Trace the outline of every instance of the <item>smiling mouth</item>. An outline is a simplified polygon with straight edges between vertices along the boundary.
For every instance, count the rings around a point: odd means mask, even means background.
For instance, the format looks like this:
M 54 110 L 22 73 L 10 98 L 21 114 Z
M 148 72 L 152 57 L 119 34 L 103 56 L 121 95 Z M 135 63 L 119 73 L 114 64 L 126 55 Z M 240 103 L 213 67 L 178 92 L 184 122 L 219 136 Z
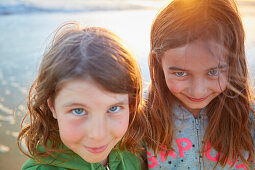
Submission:
M 201 102 L 207 99 L 208 97 L 209 96 L 202 98 L 197 98 L 199 99 L 195 98 L 192 98 L 187 96 L 187 98 L 193 102 Z
M 98 147 L 92 147 L 84 146 L 86 150 L 87 150 L 92 153 L 99 153 L 104 152 L 108 145 L 107 143 L 106 145 L 105 145 Z

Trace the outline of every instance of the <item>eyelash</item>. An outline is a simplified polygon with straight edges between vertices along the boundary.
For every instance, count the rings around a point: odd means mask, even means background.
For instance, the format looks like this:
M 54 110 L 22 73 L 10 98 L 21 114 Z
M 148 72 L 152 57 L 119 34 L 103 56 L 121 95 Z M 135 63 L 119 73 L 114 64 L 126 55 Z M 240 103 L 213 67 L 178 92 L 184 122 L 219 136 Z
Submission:
M 210 76 L 214 76 L 214 77 L 219 75 L 220 71 L 221 70 L 216 69 L 214 70 L 207 71 L 209 72 L 207 74 Z M 181 78 L 187 76 L 187 73 L 185 72 L 174 72 L 173 74 L 176 76 Z M 214 74 L 210 74 L 210 72 L 215 72 L 213 71 L 217 71 L 217 74 L 213 75 Z M 178 75 L 179 73 L 183 73 L 185 75 Z
M 122 108 L 121 106 L 112 106 L 113 107 L 109 108 L 107 112 L 110 113 L 115 113 L 119 112 Z M 117 107 L 118 110 L 116 111 L 110 111 L 110 109 L 114 108 Z
M 88 113 L 83 109 L 81 108 L 76 108 L 71 110 L 72 114 L 74 114 L 76 116 L 82 116 Z M 82 109 L 82 114 L 78 114 L 74 112 L 78 110 L 81 111 Z
M 215 69 L 215 70 L 210 70 L 208 73 L 209 76 L 218 76 L 220 71 Z M 213 75 L 209 73 L 211 72 L 215 72 L 216 71 L 217 74 Z
M 187 76 L 187 73 L 185 72 L 174 72 L 174 74 L 178 77 L 183 77 Z M 180 73 L 184 73 L 186 75 L 177 75 Z
M 80 116 L 87 115 L 87 112 L 82 108 L 76 108 L 71 110 L 72 114 L 76 116 Z M 118 113 L 122 108 L 122 106 L 114 106 L 110 107 L 107 111 L 107 113 Z M 117 108 L 117 110 L 115 110 L 111 111 L 112 108 Z M 74 111 L 78 111 L 78 112 L 82 111 L 80 115 L 79 113 L 77 114 L 78 113 Z

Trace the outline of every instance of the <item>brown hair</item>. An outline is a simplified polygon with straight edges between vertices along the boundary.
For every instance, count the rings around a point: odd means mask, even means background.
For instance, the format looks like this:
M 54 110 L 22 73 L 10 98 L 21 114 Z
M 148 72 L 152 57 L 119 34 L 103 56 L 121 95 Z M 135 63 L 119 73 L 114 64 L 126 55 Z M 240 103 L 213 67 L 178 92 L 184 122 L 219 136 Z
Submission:
M 252 109 L 252 98 L 250 89 L 248 83 L 248 73 L 244 48 L 244 31 L 237 7 L 234 0 L 174 0 L 163 9 L 162 9 L 153 22 L 151 30 L 151 49 L 149 57 L 149 65 L 151 77 L 151 83 L 149 93 L 147 110 L 152 132 L 146 138 L 148 144 L 157 154 L 162 144 L 168 150 L 173 150 L 172 145 L 174 124 L 173 113 L 172 109 L 175 98 L 170 92 L 166 84 L 164 75 L 161 64 L 161 59 L 166 50 L 183 46 L 194 41 L 208 41 L 213 40 L 227 51 L 228 60 L 229 64 L 228 85 L 226 90 L 210 102 L 206 108 L 206 112 L 208 119 L 208 123 L 203 140 L 205 145 L 209 141 L 215 150 L 222 154 L 217 163 L 225 167 L 228 159 L 235 161 L 240 158 L 246 166 L 249 166 L 249 162 L 254 160 L 254 144 L 251 132 L 251 128 L 254 120 L 249 119 L 249 114 Z M 249 155 L 248 161 L 243 155 L 243 151 L 248 151 Z M 206 151 L 204 144 L 202 148 L 202 153 Z
M 58 131 L 58 123 L 53 117 L 50 109 L 47 104 L 47 98 L 53 101 L 61 84 L 65 81 L 78 78 L 83 79 L 90 78 L 106 90 L 115 93 L 129 94 L 129 101 L 130 117 L 128 130 L 119 144 L 119 148 L 123 150 L 126 149 L 134 153 L 138 149 L 136 146 L 143 136 L 146 129 L 146 118 L 141 109 L 141 105 L 142 99 L 141 95 L 142 87 L 142 81 L 139 67 L 134 57 L 127 49 L 122 41 L 118 36 L 106 29 L 98 27 L 93 27 L 81 28 L 77 23 L 68 23 L 58 29 L 49 48 L 44 53 L 40 66 L 38 76 L 31 87 L 29 94 L 28 107 L 28 112 L 22 122 L 23 125 L 25 119 L 29 114 L 30 124 L 22 128 L 17 139 L 19 148 L 24 154 L 30 157 L 37 158 L 52 155 L 56 152 L 61 152 L 62 143 Z M 24 138 L 29 154 L 26 154 L 21 147 L 21 143 Z M 45 152 L 38 152 L 38 146 L 44 146 Z

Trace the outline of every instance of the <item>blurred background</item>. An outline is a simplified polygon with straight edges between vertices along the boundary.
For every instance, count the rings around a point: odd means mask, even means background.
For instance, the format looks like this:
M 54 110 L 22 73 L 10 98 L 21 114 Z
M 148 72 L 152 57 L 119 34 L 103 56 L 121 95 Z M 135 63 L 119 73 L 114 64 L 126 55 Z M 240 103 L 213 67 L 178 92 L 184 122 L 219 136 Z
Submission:
M 26 102 L 29 88 L 35 77 L 36 77 L 42 54 L 54 31 L 59 25 L 69 21 L 78 21 L 84 26 L 100 26 L 105 27 L 113 31 L 117 34 L 128 44 L 135 54 L 140 65 L 144 81 L 148 83 L 150 79 L 147 60 L 149 49 L 149 37 L 151 24 L 160 7 L 164 6 L 169 1 L 157 0 L 0 0 L 0 170 L 13 170 L 20 169 L 22 165 L 27 158 L 20 153 L 17 147 L 16 140 L 20 127 L 20 121 L 26 111 Z M 255 80 L 255 0 L 237 0 L 241 14 L 246 33 L 246 50 L 249 70 L 251 74 L 251 79 Z M 16 116 L 12 115 L 15 109 L 17 109 Z

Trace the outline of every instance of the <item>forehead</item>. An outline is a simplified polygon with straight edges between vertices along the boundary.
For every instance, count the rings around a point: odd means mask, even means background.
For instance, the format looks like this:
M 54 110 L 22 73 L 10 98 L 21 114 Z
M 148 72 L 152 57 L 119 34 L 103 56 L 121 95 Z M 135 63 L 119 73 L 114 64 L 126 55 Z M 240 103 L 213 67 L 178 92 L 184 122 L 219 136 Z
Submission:
M 177 66 L 184 69 L 193 69 L 198 68 L 198 66 L 202 67 L 206 69 L 207 68 L 215 67 L 222 64 L 227 64 L 227 53 L 226 49 L 219 44 L 216 43 L 212 41 L 207 42 L 197 41 L 195 42 L 189 43 L 184 46 L 172 49 L 165 51 L 161 60 L 163 65 L 165 64 L 170 66 Z
M 85 79 L 87 80 L 79 79 L 74 79 L 68 81 L 64 83 L 63 84 L 56 97 L 56 100 L 65 103 L 79 102 L 83 103 L 86 101 L 93 101 L 96 103 L 102 103 L 109 104 L 117 102 L 126 102 L 128 98 L 128 94 L 125 94 L 115 93 L 108 91 L 92 80 Z

